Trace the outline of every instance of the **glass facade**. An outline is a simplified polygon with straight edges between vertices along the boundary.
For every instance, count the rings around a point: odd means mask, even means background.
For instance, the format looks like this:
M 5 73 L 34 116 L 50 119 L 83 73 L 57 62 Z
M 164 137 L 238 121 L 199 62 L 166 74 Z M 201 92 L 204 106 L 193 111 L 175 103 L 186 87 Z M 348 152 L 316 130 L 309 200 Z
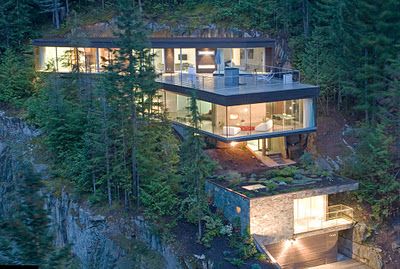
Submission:
M 231 106 L 224 106 L 200 100 L 197 101 L 201 120 L 200 129 L 206 132 L 225 137 L 237 137 L 262 134 L 266 133 L 290 131 L 314 127 L 315 110 L 313 106 L 313 99 L 297 99 L 293 100 Z M 167 115 L 170 120 L 186 125 L 190 125 L 190 119 L 189 107 L 190 97 L 168 91 L 162 90 L 163 100 Z
M 35 55 L 36 69 L 40 71 L 53 71 L 65 73 L 74 71 L 88 73 L 95 73 L 105 71 L 106 67 L 114 60 L 116 56 L 115 54 L 116 48 L 112 49 L 106 48 L 83 48 L 61 47 L 38 47 Z
M 41 71 L 50 71 L 67 72 L 76 71 L 90 73 L 105 71 L 106 67 L 115 57 L 116 48 L 82 48 L 60 47 L 38 47 L 36 51 L 36 61 L 37 69 Z M 204 69 L 211 73 L 215 71 L 214 66 L 216 66 L 216 71 L 223 75 L 224 67 L 239 67 L 241 74 L 259 73 L 267 71 L 265 65 L 265 48 L 219 48 L 208 51 L 213 53 L 211 61 L 206 64 L 213 67 Z M 200 55 L 203 57 L 196 57 L 196 49 L 192 48 L 173 48 L 171 54 L 172 58 L 168 62 L 170 69 L 173 67 L 174 72 L 192 73 L 196 73 L 196 68 L 202 66 L 201 62 L 208 55 Z M 154 54 L 153 63 L 157 73 L 164 73 L 166 69 L 165 49 L 153 49 L 150 51 Z M 204 70 L 197 70 L 202 73 L 204 73 Z

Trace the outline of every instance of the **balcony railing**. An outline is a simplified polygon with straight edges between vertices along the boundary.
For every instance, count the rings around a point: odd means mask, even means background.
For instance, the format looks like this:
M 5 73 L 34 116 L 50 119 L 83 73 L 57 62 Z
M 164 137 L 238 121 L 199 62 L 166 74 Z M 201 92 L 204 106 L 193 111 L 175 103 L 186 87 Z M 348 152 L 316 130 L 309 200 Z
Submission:
M 336 205 L 328 206 L 327 212 L 324 219 L 319 217 L 312 217 L 299 219 L 295 219 L 294 226 L 294 232 L 295 234 L 307 232 L 315 230 L 330 228 L 345 225 L 350 225 L 354 222 L 353 213 L 353 209 L 345 205 L 340 204 Z
M 263 88 L 274 85 L 300 83 L 300 72 L 297 70 L 268 66 L 257 66 L 247 65 L 245 66 L 232 66 L 239 69 L 239 76 L 234 77 L 225 75 L 223 70 L 221 71 L 216 71 L 212 74 L 196 73 L 184 71 L 177 71 L 173 73 L 162 73 L 155 81 L 203 90 L 211 91 L 235 88 Z M 237 77 L 237 84 L 234 85 L 226 82 L 228 81 L 232 81 Z
M 352 222 L 354 221 L 354 212 L 352 208 L 348 206 L 341 204 L 336 205 L 328 206 L 328 210 L 326 215 L 326 219 L 329 221 L 330 220 L 340 219 L 344 219 L 348 220 Z

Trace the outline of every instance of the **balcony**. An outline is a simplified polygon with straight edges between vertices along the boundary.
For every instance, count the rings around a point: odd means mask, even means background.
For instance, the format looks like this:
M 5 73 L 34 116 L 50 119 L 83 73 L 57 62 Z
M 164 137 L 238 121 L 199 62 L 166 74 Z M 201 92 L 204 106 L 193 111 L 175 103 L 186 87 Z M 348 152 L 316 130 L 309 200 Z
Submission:
M 299 234 L 317 230 L 323 230 L 327 229 L 338 230 L 346 229 L 351 227 L 354 221 L 353 214 L 353 209 L 345 205 L 339 204 L 337 205 L 328 206 L 327 211 L 324 218 L 314 217 L 303 218 L 299 219 L 295 219 L 294 232 L 295 234 Z
M 163 73 L 155 80 L 166 85 L 171 85 L 194 89 L 225 96 L 239 95 L 243 94 L 273 92 L 285 90 L 297 90 L 303 88 L 309 88 L 313 86 L 300 83 L 300 75 L 299 71 L 290 69 L 267 66 L 251 66 L 247 65 L 246 67 L 234 67 L 239 69 L 239 76 L 232 76 L 225 74 L 225 71 L 217 71 L 207 74 L 187 71 L 183 71 L 172 73 Z

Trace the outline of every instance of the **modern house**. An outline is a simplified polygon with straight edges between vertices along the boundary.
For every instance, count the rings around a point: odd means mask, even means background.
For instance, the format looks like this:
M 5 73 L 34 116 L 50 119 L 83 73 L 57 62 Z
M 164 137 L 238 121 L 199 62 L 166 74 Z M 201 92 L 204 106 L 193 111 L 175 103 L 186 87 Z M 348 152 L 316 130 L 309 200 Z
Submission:
M 201 118 L 200 131 L 207 138 L 227 147 L 242 143 L 260 160 L 268 166 L 275 166 L 291 163 L 289 159 L 299 157 L 308 135 L 316 131 L 316 100 L 320 87 L 301 83 L 299 71 L 280 67 L 274 67 L 274 40 L 262 38 L 150 38 L 151 48 L 154 55 L 154 67 L 159 75 L 157 79 L 164 109 L 178 131 L 191 126 L 188 108 L 191 95 L 195 93 Z M 260 178 L 260 183 L 242 182 L 233 187 L 213 179 L 208 180 L 206 188 L 209 196 L 215 206 L 232 222 L 238 219 L 243 230 L 249 229 L 260 249 L 266 252 L 284 268 L 301 268 L 336 261 L 338 231 L 352 227 L 352 209 L 342 205 L 331 205 L 329 199 L 332 194 L 354 190 L 358 187 L 356 182 L 338 177 L 330 178 L 303 175 L 289 183 Z M 83 73 L 101 73 L 114 58 L 113 50 L 117 50 L 115 39 L 109 38 L 88 39 L 81 43 L 74 41 L 73 47 L 67 39 L 34 39 L 36 68 L 40 71 L 71 72 L 73 68 Z
M 188 109 L 191 93 L 195 91 L 201 116 L 200 131 L 207 137 L 224 143 L 244 142 L 251 151 L 267 164 L 279 165 L 267 156 L 277 156 L 283 165 L 288 158 L 295 158 L 301 155 L 300 141 L 304 141 L 308 133 L 316 132 L 316 100 L 320 87 L 301 83 L 299 71 L 274 66 L 274 40 L 262 38 L 151 38 L 151 43 L 155 69 L 159 75 L 158 79 L 162 101 L 170 119 L 177 128 L 190 126 L 190 119 Z M 73 68 L 84 73 L 98 73 L 104 71 L 107 64 L 113 60 L 115 47 L 115 39 L 98 38 L 86 40 L 79 46 L 75 40 L 73 47 L 67 39 L 38 39 L 33 41 L 36 56 L 35 61 L 37 70 L 65 73 L 71 72 Z

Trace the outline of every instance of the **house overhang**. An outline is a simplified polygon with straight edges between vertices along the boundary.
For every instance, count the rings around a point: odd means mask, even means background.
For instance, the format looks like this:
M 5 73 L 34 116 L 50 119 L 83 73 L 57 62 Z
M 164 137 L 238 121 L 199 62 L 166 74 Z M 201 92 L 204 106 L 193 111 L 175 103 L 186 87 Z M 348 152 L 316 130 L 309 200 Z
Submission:
M 173 37 L 169 38 L 149 38 L 150 47 L 153 48 L 253 48 L 257 47 L 272 48 L 275 46 L 275 40 L 266 38 L 202 38 L 180 37 Z M 118 48 L 119 39 L 115 38 L 90 38 L 79 40 L 74 40 L 66 38 L 44 38 L 40 39 L 36 39 L 32 40 L 32 46 L 73 47 L 109 48 Z
M 219 135 L 198 129 L 197 132 L 205 136 L 216 139 L 216 140 L 227 143 L 234 142 L 242 142 L 252 140 L 267 138 L 281 137 L 284 136 L 304 134 L 309 133 L 316 132 L 317 128 L 315 127 L 311 127 L 309 128 L 305 128 L 296 130 L 284 131 L 265 133 L 256 134 L 240 136 L 235 136 L 227 137 Z M 192 127 L 186 125 L 178 122 L 172 121 L 173 124 L 175 128 L 183 128 L 187 129 Z
M 264 90 L 266 91 L 244 93 L 220 94 L 217 92 L 208 91 L 199 89 L 195 89 L 188 87 L 171 84 L 160 82 L 158 82 L 161 86 L 165 90 L 189 96 L 192 96 L 194 90 L 197 99 L 225 106 L 229 106 L 238 105 L 280 101 L 319 97 L 318 96 L 319 92 L 319 87 L 317 86 L 298 84 L 301 86 L 288 89 L 283 88 L 272 91 Z

